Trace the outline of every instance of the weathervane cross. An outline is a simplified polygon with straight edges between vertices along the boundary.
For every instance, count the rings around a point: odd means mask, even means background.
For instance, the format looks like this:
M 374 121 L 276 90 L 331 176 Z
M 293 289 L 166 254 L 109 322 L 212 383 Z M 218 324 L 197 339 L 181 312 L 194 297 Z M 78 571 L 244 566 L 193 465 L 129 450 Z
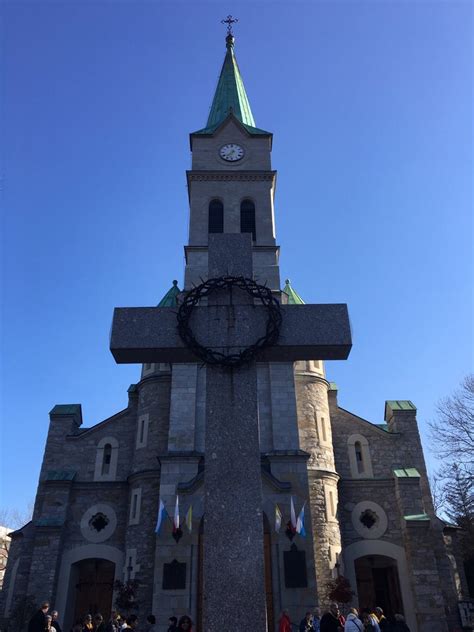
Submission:
M 239 20 L 231 15 L 228 15 L 226 19 L 221 20 L 222 25 L 223 24 L 227 24 L 227 31 L 228 35 L 232 35 L 232 27 L 233 23 L 237 23 Z

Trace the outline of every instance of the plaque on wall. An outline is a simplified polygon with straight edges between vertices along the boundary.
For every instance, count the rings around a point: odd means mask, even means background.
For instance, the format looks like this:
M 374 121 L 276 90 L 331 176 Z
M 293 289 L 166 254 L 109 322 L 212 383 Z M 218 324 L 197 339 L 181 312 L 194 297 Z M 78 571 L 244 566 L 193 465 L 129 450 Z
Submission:
M 290 550 L 284 552 L 284 568 L 285 588 L 307 588 L 307 580 L 306 557 L 305 551 L 298 550 L 296 544 L 293 543 Z
M 163 566 L 163 573 L 162 590 L 177 590 L 186 588 L 186 563 L 180 563 L 175 559 L 170 563 L 165 563 Z

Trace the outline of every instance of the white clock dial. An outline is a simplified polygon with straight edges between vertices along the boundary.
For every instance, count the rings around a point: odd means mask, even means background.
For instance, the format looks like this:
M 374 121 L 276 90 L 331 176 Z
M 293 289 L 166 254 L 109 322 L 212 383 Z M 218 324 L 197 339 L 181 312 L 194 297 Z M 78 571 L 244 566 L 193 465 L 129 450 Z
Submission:
M 227 161 L 237 161 L 244 157 L 244 149 L 240 146 L 234 143 L 230 143 L 225 145 L 220 148 L 219 153 L 221 158 Z

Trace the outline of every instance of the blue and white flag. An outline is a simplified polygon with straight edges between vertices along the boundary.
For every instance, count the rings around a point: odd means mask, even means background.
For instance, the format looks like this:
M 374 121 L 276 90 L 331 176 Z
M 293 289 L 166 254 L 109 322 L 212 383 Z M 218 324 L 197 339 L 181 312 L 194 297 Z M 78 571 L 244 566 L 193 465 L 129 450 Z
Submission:
M 160 530 L 162 524 L 167 515 L 167 512 L 164 505 L 163 501 L 160 499 L 158 515 L 155 531 L 158 534 Z
M 307 503 L 304 503 L 298 516 L 297 522 L 296 525 L 296 531 L 300 536 L 305 537 L 306 533 L 304 525 L 304 514 L 305 504 Z

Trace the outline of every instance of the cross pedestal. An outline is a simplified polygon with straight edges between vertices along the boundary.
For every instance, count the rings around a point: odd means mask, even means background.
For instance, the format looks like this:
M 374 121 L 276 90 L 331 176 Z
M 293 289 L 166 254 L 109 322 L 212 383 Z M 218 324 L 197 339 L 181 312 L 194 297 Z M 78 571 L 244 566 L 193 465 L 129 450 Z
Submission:
M 203 571 L 204 589 L 203 620 L 205 632 L 220 632 L 228 628 L 266 632 L 263 536 L 262 496 L 257 405 L 257 369 L 254 361 L 243 367 L 232 369 L 208 366 L 206 374 L 205 486 L 205 541 Z M 320 359 L 345 359 L 351 350 L 351 336 L 346 305 L 282 305 L 282 325 L 278 343 L 260 353 L 259 360 L 287 362 Z M 115 308 L 111 339 L 111 350 L 117 363 L 170 362 L 200 362 L 184 344 L 177 333 L 176 314 L 168 308 Z M 240 289 L 231 294 L 221 292 L 208 296 L 208 305 L 195 308 L 190 323 L 196 338 L 202 345 L 228 353 L 251 346 L 265 331 L 266 307 L 253 304 L 252 298 Z M 224 276 L 242 276 L 252 279 L 252 243 L 250 234 L 209 234 L 209 279 Z

